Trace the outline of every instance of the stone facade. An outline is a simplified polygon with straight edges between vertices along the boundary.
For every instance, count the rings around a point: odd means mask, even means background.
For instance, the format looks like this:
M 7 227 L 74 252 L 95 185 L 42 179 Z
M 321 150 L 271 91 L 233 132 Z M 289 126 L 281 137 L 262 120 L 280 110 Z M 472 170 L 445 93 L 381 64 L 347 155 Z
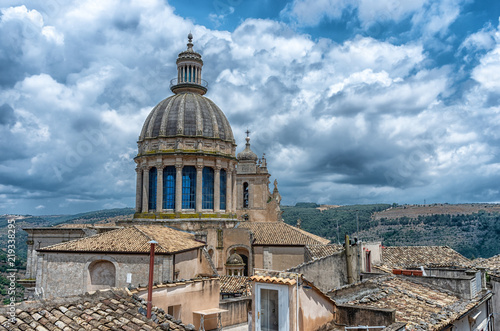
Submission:
M 82 294 L 86 292 L 115 287 L 119 288 L 144 286 L 148 283 L 149 267 L 149 256 L 138 254 L 108 254 L 98 255 L 90 253 L 79 253 L 44 252 L 38 256 L 38 274 L 36 278 L 36 287 L 38 291 L 44 293 L 45 298 L 59 297 Z M 211 270 L 206 260 L 201 256 L 200 248 L 172 255 L 155 255 L 154 282 L 159 283 L 180 279 L 188 279 L 197 274 L 211 274 Z

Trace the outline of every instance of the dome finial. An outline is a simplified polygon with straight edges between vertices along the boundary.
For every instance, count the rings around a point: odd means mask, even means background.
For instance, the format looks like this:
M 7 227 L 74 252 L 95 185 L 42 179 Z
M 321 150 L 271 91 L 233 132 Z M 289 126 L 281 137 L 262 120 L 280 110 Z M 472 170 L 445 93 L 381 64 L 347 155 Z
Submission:
M 188 42 L 187 46 L 188 48 L 187 50 L 192 52 L 193 50 L 193 44 L 192 42 L 193 36 L 191 32 L 188 35 Z

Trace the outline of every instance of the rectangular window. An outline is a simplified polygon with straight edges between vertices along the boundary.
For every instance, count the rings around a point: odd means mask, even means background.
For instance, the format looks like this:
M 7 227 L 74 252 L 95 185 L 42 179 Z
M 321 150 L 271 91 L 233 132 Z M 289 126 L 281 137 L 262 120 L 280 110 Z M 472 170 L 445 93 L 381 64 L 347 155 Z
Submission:
M 175 209 L 175 192 L 176 174 L 176 170 L 174 166 L 169 166 L 164 169 L 163 176 L 163 209 Z
M 226 198 L 227 178 L 227 174 L 225 170 L 223 169 L 221 169 L 220 174 L 220 208 L 221 210 L 225 210 L 226 208 Z
M 149 186 L 148 205 L 148 209 L 151 210 L 155 210 L 156 208 L 156 204 L 157 184 L 157 169 L 154 167 L 149 170 Z
M 195 209 L 196 193 L 196 170 L 194 166 L 185 166 L 182 171 L 182 209 Z
M 214 172 L 213 168 L 207 167 L 203 167 L 202 194 L 202 209 L 214 209 Z

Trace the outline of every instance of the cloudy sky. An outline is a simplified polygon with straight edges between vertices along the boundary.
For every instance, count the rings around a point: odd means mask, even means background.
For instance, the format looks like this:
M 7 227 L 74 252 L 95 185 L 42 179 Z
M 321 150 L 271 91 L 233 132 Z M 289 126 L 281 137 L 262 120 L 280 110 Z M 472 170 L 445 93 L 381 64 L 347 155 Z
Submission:
M 219 105 L 230 121 L 240 151 L 244 145 L 245 129 L 251 130 L 252 148 L 258 155 L 266 154 L 272 179 L 277 178 L 284 205 L 304 201 L 333 204 L 377 203 L 500 202 L 500 1 L 472 0 L 177 0 L 82 0 L 0 1 L 0 213 L 61 214 L 134 205 L 136 140 L 147 114 L 159 101 L 171 95 L 168 81 L 176 76 L 175 59 L 186 47 L 186 34 L 193 32 L 195 49 L 204 56 L 203 78 L 210 83 L 207 96 Z

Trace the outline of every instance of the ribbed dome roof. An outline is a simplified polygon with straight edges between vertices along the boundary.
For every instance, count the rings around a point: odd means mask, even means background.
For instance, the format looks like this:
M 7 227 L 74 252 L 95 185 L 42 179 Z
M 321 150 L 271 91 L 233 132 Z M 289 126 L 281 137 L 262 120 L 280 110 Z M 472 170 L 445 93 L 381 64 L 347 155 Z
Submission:
M 219 138 L 226 141 L 234 141 L 233 134 L 229 123 L 223 112 L 209 99 L 197 93 L 189 92 L 174 95 L 161 101 L 151 112 L 148 116 L 143 126 L 139 139 L 141 141 L 147 138 L 167 137 L 178 136 L 194 136 L 208 138 Z
M 232 253 L 228 258 L 226 262 L 226 265 L 234 265 L 236 266 L 245 265 L 245 264 L 242 258 L 239 254 L 235 253 Z

